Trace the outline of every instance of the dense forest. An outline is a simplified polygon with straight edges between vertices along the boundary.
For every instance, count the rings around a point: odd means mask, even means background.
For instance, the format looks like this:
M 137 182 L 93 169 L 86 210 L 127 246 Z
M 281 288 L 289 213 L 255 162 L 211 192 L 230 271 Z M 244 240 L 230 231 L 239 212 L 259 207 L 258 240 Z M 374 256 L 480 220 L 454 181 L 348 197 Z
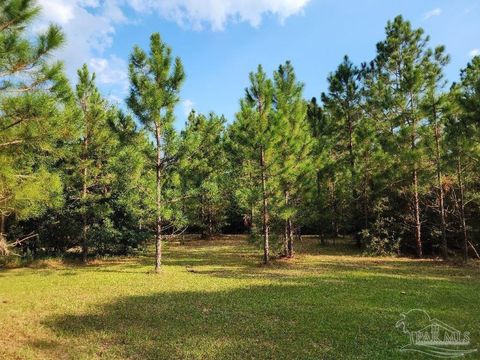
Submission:
M 63 64 L 51 56 L 66 40 L 61 28 L 53 25 L 34 38 L 29 28 L 42 10 L 31 0 L 0 0 L 0 256 L 31 257 L 76 254 L 86 261 L 92 256 L 133 253 L 155 239 L 157 271 L 161 268 L 162 240 L 193 232 L 207 239 L 221 233 L 246 233 L 263 248 L 263 262 L 268 263 L 271 257 L 292 257 L 301 234 L 316 235 L 322 245 L 330 238 L 349 237 L 367 254 L 457 257 L 478 257 L 480 238 L 480 56 L 475 56 L 460 72 L 456 83 L 446 81 L 443 70 L 450 60 L 443 46 L 432 47 L 428 36 L 400 16 L 386 23 L 384 39 L 377 42 L 375 58 L 362 64 L 353 64 L 347 55 L 328 76 L 328 90 L 317 98 L 305 99 L 304 84 L 296 76 L 293 64 L 287 61 L 268 75 L 260 65 L 251 74 L 234 120 L 214 113 L 202 114 L 192 111 L 182 131 L 174 130 L 174 112 L 186 74 L 181 61 L 157 33 L 151 36 L 149 49 L 134 48 L 129 59 L 129 95 L 123 107 L 110 104 L 96 86 L 94 73 L 84 64 L 73 87 L 65 75 Z

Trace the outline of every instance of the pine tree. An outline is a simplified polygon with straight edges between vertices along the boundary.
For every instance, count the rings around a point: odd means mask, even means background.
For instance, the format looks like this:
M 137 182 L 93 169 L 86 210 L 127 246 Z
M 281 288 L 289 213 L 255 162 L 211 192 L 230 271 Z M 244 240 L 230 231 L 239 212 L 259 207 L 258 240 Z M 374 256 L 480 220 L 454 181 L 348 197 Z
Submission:
M 448 106 L 446 95 L 441 93 L 446 83 L 443 77 L 443 67 L 447 64 L 449 60 L 448 56 L 444 55 L 444 47 L 438 47 L 432 55 L 432 59 L 427 65 L 427 78 L 426 91 L 423 103 L 424 111 L 430 122 L 430 126 L 433 130 L 434 144 L 434 158 L 438 196 L 438 208 L 440 217 L 441 233 L 441 252 L 444 259 L 448 259 L 447 226 L 443 180 L 442 169 L 443 171 L 443 159 L 444 155 L 443 146 L 443 125 L 445 118 L 446 107 Z
M 427 66 L 430 61 L 430 51 L 427 47 L 429 39 L 424 33 L 422 29 L 413 29 L 408 21 L 403 20 L 402 16 L 397 16 L 392 22 L 388 22 L 386 29 L 386 39 L 377 44 L 377 55 L 373 63 L 372 71 L 376 79 L 376 84 L 370 88 L 370 99 L 378 104 L 382 109 L 383 117 L 387 119 L 390 135 L 384 135 L 394 140 L 389 145 L 394 145 L 390 150 L 392 156 L 396 157 L 398 166 L 404 167 L 405 177 L 410 177 L 409 186 L 405 191 L 410 197 L 411 216 L 408 222 L 413 224 L 416 253 L 419 258 L 423 256 L 420 201 L 422 166 L 423 145 L 422 141 L 423 113 L 421 106 L 427 81 Z
M 245 161 L 244 165 L 254 165 L 254 178 L 260 178 L 260 190 L 262 201 L 261 213 L 262 215 L 262 228 L 264 255 L 263 260 L 266 265 L 269 261 L 270 257 L 269 236 L 270 238 L 270 221 L 269 202 L 272 193 L 269 187 L 269 173 L 271 170 L 274 150 L 275 124 L 275 120 L 272 115 L 273 91 L 273 86 L 272 81 L 268 78 L 261 65 L 259 65 L 256 73 L 250 73 L 250 85 L 246 90 L 245 98 L 240 101 L 241 109 L 237 116 L 237 127 L 242 132 L 241 136 L 238 140 L 242 142 L 242 148 L 245 149 L 245 155 L 252 155 L 251 162 Z
M 53 167 L 58 152 L 57 141 L 67 137 L 70 130 L 69 124 L 64 121 L 58 101 L 66 100 L 72 94 L 60 63 L 49 61 L 50 54 L 64 43 L 64 36 L 59 27 L 51 25 L 45 32 L 35 36 L 29 34 L 29 25 L 38 17 L 40 9 L 34 1 L 22 0 L 12 0 L 0 2 L 0 163 L 0 242 L 6 251 L 7 216 L 12 221 L 24 220 L 41 216 L 47 209 L 62 206 L 62 182 L 57 171 Z M 39 236 L 34 232 L 26 236 L 15 239 L 20 243 Z
M 78 83 L 76 87 L 76 101 L 79 111 L 80 143 L 78 155 L 80 160 L 77 164 L 80 172 L 81 184 L 80 189 L 80 199 L 82 206 L 78 209 L 82 219 L 82 261 L 87 262 L 89 239 L 89 229 L 94 223 L 94 218 L 105 218 L 109 210 L 104 206 L 98 206 L 110 196 L 113 175 L 108 172 L 108 163 L 117 145 L 117 141 L 108 122 L 109 118 L 116 115 L 102 97 L 95 84 L 95 72 L 91 75 L 86 64 L 78 72 Z
M 454 202 L 459 221 L 462 243 L 462 250 L 464 261 L 468 261 L 469 238 L 467 220 L 467 203 L 478 203 L 478 184 L 480 180 L 477 169 L 480 158 L 480 144 L 478 140 L 480 135 L 480 126 L 478 120 L 480 112 L 480 57 L 476 56 L 461 72 L 460 83 L 455 85 L 451 90 L 451 95 L 453 103 L 450 109 L 445 131 L 451 159 L 453 160 L 454 173 L 457 181 L 458 194 L 455 194 Z
M 361 101 L 362 97 L 361 93 L 360 78 L 361 73 L 358 68 L 354 66 L 347 56 L 345 56 L 343 62 L 338 66 L 337 70 L 328 76 L 329 89 L 328 93 L 322 95 L 322 99 L 338 133 L 338 142 L 337 146 L 341 160 L 338 164 L 339 167 L 343 165 L 343 157 L 350 171 L 348 175 L 350 179 L 351 195 L 349 202 L 353 203 L 350 220 L 353 232 L 357 232 L 361 226 L 358 222 L 360 210 L 359 199 L 359 186 L 357 176 L 356 128 L 361 119 L 362 114 L 361 107 Z
M 182 181 L 186 199 L 184 203 L 188 215 L 189 225 L 200 229 L 202 236 L 208 238 L 220 231 L 224 223 L 225 214 L 228 204 L 225 190 L 227 181 L 226 166 L 227 161 L 224 142 L 225 126 L 225 119 L 210 112 L 208 117 L 191 111 L 185 129 L 182 133 L 183 149 L 183 158 L 181 164 L 182 170 Z
M 109 161 L 107 171 L 113 175 L 111 183 L 111 192 L 108 203 L 110 210 L 110 217 L 115 236 L 107 239 L 111 241 L 104 242 L 105 249 L 116 253 L 127 254 L 140 246 L 151 234 L 149 227 L 145 225 L 145 221 L 154 211 L 154 196 L 153 191 L 155 186 L 149 186 L 155 182 L 155 177 L 149 165 L 149 157 L 154 150 L 146 132 L 138 127 L 132 117 L 116 110 L 111 118 L 112 135 L 117 139 L 117 145 Z
M 297 216 L 299 208 L 299 203 L 304 195 L 313 169 L 311 160 L 312 142 L 309 131 L 309 124 L 306 117 L 306 104 L 303 98 L 303 85 L 297 81 L 292 64 L 287 61 L 284 65 L 280 65 L 278 70 L 274 72 L 274 108 L 276 121 L 277 135 L 274 140 L 277 141 L 276 147 L 276 158 L 275 163 L 278 167 L 275 172 L 277 173 L 273 180 L 279 183 L 284 201 L 281 212 L 284 223 L 284 256 L 293 257 L 293 234 L 294 222 Z
M 171 144 L 174 114 L 174 108 L 179 100 L 179 91 L 185 75 L 181 61 L 178 57 L 172 62 L 171 49 L 162 41 L 159 34 L 155 32 L 150 39 L 150 50 L 149 55 L 139 47 L 135 47 L 130 59 L 129 74 L 131 85 L 130 95 L 127 101 L 128 105 L 147 130 L 153 134 L 155 140 L 156 156 L 155 166 L 156 172 L 156 252 L 155 272 L 159 272 L 161 267 L 162 215 L 162 177 L 167 167 L 174 159 L 168 151 Z

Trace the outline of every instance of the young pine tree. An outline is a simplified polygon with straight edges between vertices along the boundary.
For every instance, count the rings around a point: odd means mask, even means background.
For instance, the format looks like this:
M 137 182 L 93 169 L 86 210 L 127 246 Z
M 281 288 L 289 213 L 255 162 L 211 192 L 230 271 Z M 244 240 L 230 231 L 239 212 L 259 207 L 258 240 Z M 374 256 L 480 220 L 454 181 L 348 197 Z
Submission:
M 250 86 L 246 89 L 245 98 L 241 100 L 241 110 L 237 115 L 236 124 L 234 125 L 239 131 L 237 140 L 241 142 L 241 147 L 246 155 L 244 159 L 243 164 L 252 166 L 254 184 L 249 185 L 257 186 L 259 178 L 259 186 L 262 202 L 261 210 L 262 218 L 262 229 L 264 253 L 263 260 L 266 265 L 269 262 L 270 256 L 269 238 L 270 234 L 270 217 L 269 200 L 271 199 L 272 191 L 269 187 L 270 183 L 269 175 L 272 169 L 275 151 L 274 147 L 276 134 L 275 120 L 272 113 L 273 93 L 273 86 L 272 81 L 268 78 L 261 65 L 259 65 L 256 73 L 250 73 Z
M 150 39 L 150 50 L 149 55 L 139 47 L 135 47 L 130 57 L 129 74 L 131 85 L 130 95 L 127 101 L 128 105 L 143 125 L 154 136 L 156 155 L 155 159 L 156 183 L 156 214 L 155 218 L 156 246 L 156 254 L 155 271 L 159 272 L 161 267 L 162 215 L 163 206 L 162 191 L 163 176 L 167 167 L 174 159 L 169 152 L 171 146 L 175 104 L 179 103 L 179 91 L 185 77 L 182 63 L 179 57 L 172 59 L 171 50 L 161 39 L 159 33 L 154 33 Z
M 81 183 L 80 190 L 80 208 L 78 209 L 82 219 L 82 258 L 86 263 L 89 249 L 89 230 L 94 226 L 104 227 L 103 221 L 107 216 L 109 209 L 102 205 L 110 195 L 113 175 L 108 172 L 108 164 L 117 146 L 117 141 L 108 122 L 109 118 L 115 114 L 101 95 L 95 84 L 95 74 L 89 72 L 87 65 L 78 70 L 78 83 L 76 87 L 76 101 L 79 111 L 80 142 L 78 154 Z
M 424 112 L 429 122 L 430 128 L 434 141 L 433 140 L 434 165 L 436 176 L 437 198 L 441 232 L 441 252 L 444 259 L 448 259 L 447 228 L 447 224 L 445 202 L 445 194 L 443 180 L 443 171 L 444 167 L 443 162 L 445 153 L 444 140 L 444 133 L 443 129 L 446 116 L 445 116 L 448 106 L 448 95 L 442 92 L 446 84 L 443 74 L 443 69 L 449 61 L 449 57 L 444 54 L 444 47 L 438 47 L 432 54 L 432 58 L 427 65 L 427 76 L 425 94 L 423 101 Z
M 225 191 L 227 182 L 226 166 L 227 162 L 224 143 L 225 125 L 225 119 L 210 112 L 208 117 L 191 111 L 185 129 L 182 133 L 183 152 L 182 171 L 182 181 L 186 200 L 184 202 L 190 226 L 199 228 L 203 237 L 208 238 L 220 231 L 223 225 L 228 204 Z
M 297 81 L 293 67 L 288 60 L 284 65 L 280 65 L 278 70 L 274 72 L 274 108 L 278 135 L 273 139 L 277 141 L 276 148 L 276 163 L 275 175 L 272 180 L 278 183 L 282 196 L 281 216 L 284 223 L 284 256 L 293 257 L 293 239 L 294 221 L 298 221 L 297 216 L 299 209 L 299 203 L 304 200 L 313 168 L 311 159 L 312 141 L 309 130 L 309 124 L 306 117 L 306 104 L 303 98 L 303 85 Z
M 361 99 L 360 72 L 358 68 L 354 66 L 347 56 L 345 56 L 343 62 L 338 66 L 337 70 L 328 76 L 329 89 L 328 93 L 322 94 L 322 101 L 336 128 L 338 143 L 336 147 L 342 160 L 336 163 L 339 169 L 345 165 L 348 167 L 349 171 L 348 177 L 350 178 L 351 196 L 347 201 L 351 204 L 351 215 L 349 219 L 353 232 L 359 231 L 361 226 L 359 222 L 360 207 L 359 200 L 359 195 L 360 188 L 357 170 L 356 128 L 361 119 L 362 114 L 361 105 Z
M 424 95 L 424 90 L 428 82 L 428 65 L 430 61 L 431 52 L 427 47 L 429 39 L 424 33 L 422 29 L 414 29 L 409 22 L 404 20 L 400 15 L 386 25 L 386 38 L 377 44 L 377 55 L 373 63 L 372 71 L 376 79 L 376 84 L 371 88 L 370 99 L 381 108 L 380 112 L 390 128 L 390 134 L 385 134 L 386 138 L 393 140 L 386 143 L 391 156 L 396 160 L 396 168 L 401 177 L 398 181 L 402 181 L 406 185 L 402 193 L 406 195 L 411 210 L 407 220 L 413 229 L 414 241 L 417 256 L 421 258 L 423 254 L 422 233 L 422 223 L 420 199 L 421 185 L 420 181 L 425 167 L 423 129 L 425 125 L 422 121 L 424 114 L 421 106 Z
M 29 26 L 39 15 L 40 10 L 35 1 L 6 0 L 0 3 L 0 88 L 0 247 L 7 251 L 6 239 L 8 230 L 7 223 L 8 218 L 13 221 L 24 220 L 40 217 L 47 209 L 59 207 L 62 201 L 62 184 L 60 176 L 53 166 L 59 151 L 57 142 L 69 136 L 70 126 L 64 120 L 59 102 L 68 98 L 72 94 L 60 62 L 49 62 L 50 55 L 64 43 L 64 36 L 59 27 L 51 25 L 45 32 L 38 35 L 32 35 Z M 37 236 L 35 232 L 27 236 L 30 239 Z M 21 236 L 17 241 L 23 242 L 27 237 Z

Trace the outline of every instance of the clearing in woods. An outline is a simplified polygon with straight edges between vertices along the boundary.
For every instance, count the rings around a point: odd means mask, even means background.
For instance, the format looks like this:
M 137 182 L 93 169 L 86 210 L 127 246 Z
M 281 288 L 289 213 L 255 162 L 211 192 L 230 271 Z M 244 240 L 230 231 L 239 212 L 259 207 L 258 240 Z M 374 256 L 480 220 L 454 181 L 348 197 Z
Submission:
M 150 252 L 143 256 L 94 261 L 87 266 L 53 261 L 38 262 L 32 267 L 0 271 L 0 359 L 338 359 L 415 359 L 428 357 L 417 353 L 400 353 L 398 348 L 408 343 L 408 336 L 395 327 L 401 313 L 413 309 L 424 309 L 432 316 L 462 331 L 470 331 L 471 347 L 480 347 L 480 268 L 477 262 L 467 267 L 443 264 L 433 260 L 417 260 L 405 258 L 373 258 L 361 256 L 351 245 L 346 243 L 321 247 L 316 239 L 305 239 L 302 244 L 297 244 L 297 254 L 294 260 L 277 260 L 267 267 L 260 265 L 260 250 L 240 237 L 227 237 L 209 241 L 197 240 L 183 244 L 171 243 L 166 245 L 163 273 L 152 275 L 153 256 Z M 477 358 L 478 352 L 467 357 Z

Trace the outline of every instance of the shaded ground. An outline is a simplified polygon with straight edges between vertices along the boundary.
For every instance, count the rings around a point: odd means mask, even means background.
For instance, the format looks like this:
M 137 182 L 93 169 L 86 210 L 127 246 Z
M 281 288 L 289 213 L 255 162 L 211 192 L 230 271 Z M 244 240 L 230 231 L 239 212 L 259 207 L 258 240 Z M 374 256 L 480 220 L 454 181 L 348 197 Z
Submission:
M 278 260 L 268 268 L 260 265 L 260 250 L 235 237 L 212 241 L 194 241 L 183 244 L 168 244 L 165 256 L 163 274 L 151 274 L 153 259 L 151 254 L 141 257 L 96 261 L 87 266 L 70 265 L 53 262 L 38 264 L 39 268 L 18 269 L 0 272 L 0 359 L 300 359 L 426 359 L 423 355 L 398 352 L 399 348 L 408 343 L 408 337 L 395 327 L 400 313 L 415 308 L 425 309 L 431 316 L 439 319 L 461 331 L 471 331 L 472 347 L 480 347 L 480 271 L 478 264 L 462 267 L 429 260 L 361 257 L 348 243 L 320 247 L 316 239 L 303 240 L 293 261 Z M 479 358 L 478 353 L 467 358 Z

